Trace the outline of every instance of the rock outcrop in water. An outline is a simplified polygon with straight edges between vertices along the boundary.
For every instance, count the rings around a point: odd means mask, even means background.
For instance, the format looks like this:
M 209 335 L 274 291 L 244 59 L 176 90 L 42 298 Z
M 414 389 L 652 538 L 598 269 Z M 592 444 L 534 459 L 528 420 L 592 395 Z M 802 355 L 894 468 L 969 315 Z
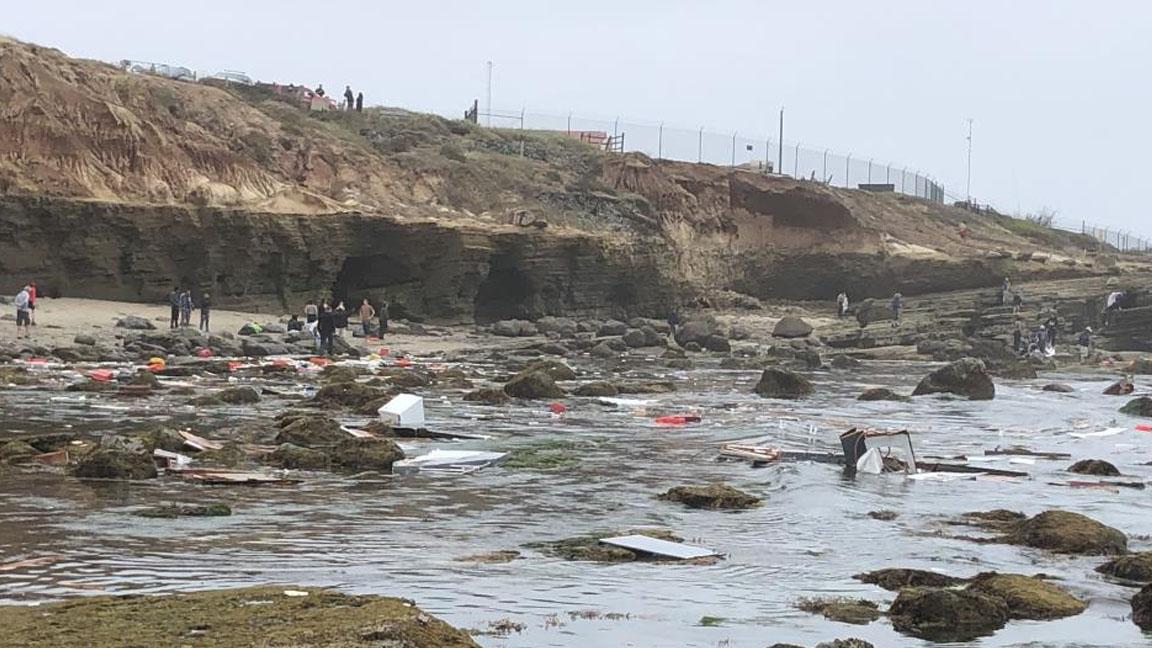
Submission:
M 970 400 L 989 400 L 995 397 L 995 386 L 987 372 L 984 363 L 978 359 L 964 358 L 935 371 L 924 378 L 913 391 L 913 396 L 941 393 L 949 393 L 966 397 Z
M 1096 568 L 1097 572 L 1123 580 L 1142 583 L 1152 583 L 1152 552 L 1145 551 L 1117 557 Z
M 776 368 L 769 368 L 764 370 L 758 383 L 754 388 L 754 392 L 763 398 L 792 399 L 798 399 L 813 393 L 814 389 L 810 381 L 796 373 L 786 369 Z
M 1102 476 L 1120 476 L 1120 471 L 1111 463 L 1103 460 L 1091 459 L 1086 459 L 1076 462 L 1067 469 L 1070 473 Z
M 1010 542 L 1062 553 L 1085 555 L 1118 555 L 1127 553 L 1127 538 L 1124 533 L 1081 514 L 1058 510 L 1049 510 L 1017 523 L 1007 537 Z
M 710 484 L 706 485 L 695 485 L 675 486 L 657 497 L 662 500 L 682 503 L 692 508 L 709 509 L 745 509 L 755 507 L 760 503 L 761 499 L 732 487 L 724 484 Z
M 910 588 L 901 591 L 891 606 L 889 614 L 894 630 L 931 641 L 969 641 L 978 637 L 991 634 L 1005 625 L 1010 617 L 1007 603 L 1001 598 L 973 591 L 929 588 Z

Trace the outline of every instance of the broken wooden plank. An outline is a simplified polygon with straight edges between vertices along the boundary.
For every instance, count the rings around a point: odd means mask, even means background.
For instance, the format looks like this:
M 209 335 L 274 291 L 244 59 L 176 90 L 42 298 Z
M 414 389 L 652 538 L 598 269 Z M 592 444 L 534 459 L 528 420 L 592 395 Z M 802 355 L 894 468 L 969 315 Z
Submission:
M 1002 456 L 1002 455 L 1035 457 L 1053 460 L 1064 460 L 1071 459 L 1072 455 L 1068 453 L 1036 451 L 1017 446 L 1004 448 L 998 447 L 992 450 L 984 450 L 984 456 Z
M 185 445 L 199 451 L 212 450 L 219 450 L 223 448 L 224 444 L 220 442 L 210 440 L 199 436 L 187 431 L 179 431 L 180 436 L 184 439 Z
M 185 469 L 172 471 L 172 473 L 192 482 L 214 485 L 294 484 L 301 483 L 300 479 L 282 477 L 265 473 L 246 471 L 214 470 L 203 469 Z

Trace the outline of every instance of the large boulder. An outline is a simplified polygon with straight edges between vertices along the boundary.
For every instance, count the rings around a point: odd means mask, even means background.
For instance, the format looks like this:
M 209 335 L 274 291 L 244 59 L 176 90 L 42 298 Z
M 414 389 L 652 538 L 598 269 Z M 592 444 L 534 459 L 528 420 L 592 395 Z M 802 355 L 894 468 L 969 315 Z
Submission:
M 532 322 L 523 320 L 504 320 L 495 323 L 491 327 L 491 331 L 495 336 L 510 337 L 526 337 L 536 335 L 538 332 L 537 326 Z
M 619 391 L 616 385 L 612 383 L 604 381 L 597 381 L 584 384 L 580 386 L 574 391 L 574 395 L 585 397 L 614 397 L 618 395 Z
M 731 344 L 729 340 L 720 334 L 714 334 L 706 337 L 702 343 L 703 348 L 713 352 L 726 353 L 731 351 Z
M 505 404 L 510 401 L 510 397 L 503 389 L 485 388 L 481 388 L 468 393 L 462 399 L 468 402 L 476 402 L 496 406 Z
M 1086 459 L 1076 462 L 1067 469 L 1070 473 L 1101 476 L 1120 476 L 1120 471 L 1111 463 L 1103 460 L 1091 459 Z
M 760 379 L 754 389 L 755 393 L 762 397 L 782 399 L 797 399 L 812 394 L 814 390 L 812 384 L 805 378 L 787 369 L 775 368 L 769 368 L 764 370 Z
M 256 389 L 246 386 L 226 388 L 216 393 L 215 397 L 224 403 L 236 405 L 243 404 L 251 404 L 259 402 L 261 398 L 259 393 Z
M 715 318 L 709 315 L 694 315 L 679 326 L 674 337 L 678 344 L 683 347 L 690 343 L 694 343 L 703 347 L 706 341 L 710 336 L 719 334 L 720 327 Z
M 601 325 L 596 332 L 597 337 L 616 337 L 625 335 L 629 328 L 626 323 L 616 320 L 609 320 Z
M 288 443 L 283 443 L 270 453 L 264 456 L 263 460 L 268 464 L 287 469 L 308 470 L 326 470 L 329 465 L 329 458 L 325 452 Z
M 575 380 L 577 377 L 575 370 L 565 363 L 559 360 L 544 359 L 534 361 L 528 364 L 520 373 L 526 373 L 536 371 L 541 371 L 547 374 L 554 380 L 562 381 Z
M 1075 389 L 1068 385 L 1060 383 L 1051 383 L 1043 386 L 1042 391 L 1058 393 L 1074 393 Z
M 803 338 L 808 336 L 813 332 L 813 327 L 801 318 L 794 315 L 785 315 L 776 324 L 773 329 L 772 335 L 775 337 L 786 338 Z
M 306 415 L 281 420 L 282 427 L 275 439 L 276 443 L 281 445 L 286 444 L 313 449 L 333 446 L 350 436 L 340 428 L 340 424 L 335 420 L 325 416 Z
M 940 393 L 949 393 L 966 397 L 970 400 L 989 400 L 995 397 L 995 387 L 987 372 L 984 364 L 981 360 L 970 358 L 963 358 L 933 372 L 920 381 L 913 392 L 913 396 Z
M 1152 398 L 1141 396 L 1130 401 L 1119 409 L 1120 413 L 1147 418 L 1152 417 Z
M 890 607 L 889 616 L 894 629 L 902 633 L 931 641 L 946 642 L 962 642 L 993 633 L 1006 625 L 1009 619 L 1009 605 L 1001 598 L 974 591 L 931 588 L 909 588 L 901 591 Z
M 394 462 L 402 459 L 406 456 L 396 443 L 389 439 L 352 437 L 344 439 L 329 451 L 329 456 L 333 465 L 354 470 L 372 470 L 386 472 L 390 472 Z
M 1146 631 L 1152 631 L 1152 585 L 1146 585 L 1131 599 L 1132 621 L 1142 629 Z
M 1091 555 L 1121 555 L 1127 553 L 1127 538 L 1124 533 L 1081 514 L 1058 510 L 1049 510 L 1015 524 L 1007 539 L 1013 543 L 1068 554 Z
M 1152 583 L 1152 551 L 1135 553 L 1118 557 L 1096 568 L 1097 572 L 1123 580 L 1144 583 Z
M 325 408 L 344 407 L 361 407 L 367 403 L 389 396 L 387 391 L 357 382 L 340 382 L 327 385 L 320 388 L 309 402 L 314 405 Z
M 1048 620 L 1077 615 L 1086 609 L 1086 604 L 1062 589 L 1040 578 L 1032 577 L 1016 574 L 999 574 L 994 572 L 981 574 L 973 578 L 968 590 L 997 597 L 1005 601 L 1008 607 L 1009 617 L 1013 619 Z
M 149 479 L 157 477 L 157 470 L 150 454 L 126 449 L 100 447 L 96 448 L 82 456 L 70 472 L 75 477 L 129 480 Z
M 867 389 L 858 396 L 857 400 L 864 401 L 908 401 L 910 398 L 897 393 L 890 389 L 877 387 Z
M 859 574 L 852 577 L 862 582 L 877 585 L 882 588 L 891 591 L 898 591 L 911 587 L 950 587 L 967 582 L 963 579 L 927 570 L 900 568 L 888 568 Z
M 657 499 L 682 503 L 692 508 L 709 509 L 745 509 L 755 507 L 761 502 L 761 498 L 749 494 L 724 484 L 710 484 L 706 485 L 687 485 L 674 487 L 659 495 Z
M 647 338 L 641 330 L 635 329 L 629 329 L 622 337 L 623 342 L 630 348 L 639 348 L 646 345 Z
M 664 333 L 652 326 L 646 325 L 639 328 L 645 339 L 643 346 L 648 347 L 662 347 L 667 345 L 667 340 Z
M 568 318 L 547 316 L 539 319 L 535 322 L 536 327 L 541 334 L 554 334 L 562 338 L 570 338 L 575 336 L 578 331 L 578 325 L 575 320 Z
M 535 399 L 560 398 L 565 394 L 555 383 L 553 379 L 547 372 L 540 370 L 524 371 L 515 376 L 504 386 L 504 390 L 508 395 L 516 398 Z
M 118 320 L 115 325 L 116 327 L 131 330 L 153 330 L 157 328 L 151 321 L 145 318 L 137 316 L 129 315 Z

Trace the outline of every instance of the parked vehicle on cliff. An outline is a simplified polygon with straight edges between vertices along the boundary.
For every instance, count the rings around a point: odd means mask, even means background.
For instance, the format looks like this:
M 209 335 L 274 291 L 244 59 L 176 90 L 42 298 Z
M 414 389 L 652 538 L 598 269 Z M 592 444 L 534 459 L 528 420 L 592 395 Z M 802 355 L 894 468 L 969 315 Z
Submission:
M 166 64 L 129 60 L 125 59 L 120 61 L 120 67 L 127 71 L 138 74 L 151 74 L 181 81 L 196 81 L 196 75 L 191 69 L 181 66 L 175 66 Z
M 251 86 L 255 84 L 252 78 L 243 72 L 234 70 L 224 70 L 206 78 L 227 82 L 225 83 L 234 83 Z

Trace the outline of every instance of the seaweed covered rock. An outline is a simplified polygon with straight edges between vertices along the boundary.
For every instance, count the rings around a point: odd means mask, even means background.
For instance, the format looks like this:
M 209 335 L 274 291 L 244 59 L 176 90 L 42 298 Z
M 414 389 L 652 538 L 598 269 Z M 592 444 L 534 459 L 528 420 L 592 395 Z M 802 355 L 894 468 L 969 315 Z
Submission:
M 1009 620 L 1008 605 L 1002 598 L 973 591 L 915 587 L 901 590 L 888 613 L 894 629 L 902 633 L 932 641 L 970 641 L 978 637 L 991 634 L 1005 626 Z
M 576 380 L 577 376 L 575 370 L 565 363 L 559 360 L 541 359 L 529 363 L 520 373 L 527 373 L 535 371 L 540 371 L 545 373 L 556 381 Z
M 329 458 L 324 452 L 288 443 L 281 443 L 276 449 L 264 456 L 264 461 L 268 464 L 287 469 L 308 470 L 323 470 L 329 467 Z
M 846 354 L 835 354 L 830 361 L 830 366 L 835 369 L 843 370 L 856 368 L 861 366 L 862 362 L 858 359 Z
M 855 575 L 853 578 L 865 583 L 877 585 L 885 590 L 896 591 L 912 587 L 948 587 L 965 583 L 966 579 L 959 578 L 927 570 L 898 568 L 887 568 Z
M 1102 476 L 1120 476 L 1120 471 L 1111 463 L 1103 460 L 1091 459 L 1087 459 L 1076 462 L 1066 470 L 1071 473 L 1080 474 Z
M 845 623 L 859 625 L 866 625 L 882 616 L 876 603 L 868 600 L 836 597 L 821 599 L 801 599 L 795 604 L 798 609 L 814 614 L 819 614 L 830 620 Z
M 629 562 L 639 560 L 659 560 L 645 554 L 620 547 L 611 546 L 600 542 L 601 538 L 626 535 L 643 535 L 672 542 L 683 542 L 683 539 L 664 529 L 633 529 L 615 532 L 572 537 L 559 540 L 530 543 L 523 545 L 527 548 L 537 549 L 548 555 L 572 561 L 607 562 Z
M 244 404 L 253 404 L 259 402 L 261 398 L 260 394 L 256 389 L 246 386 L 242 386 L 223 389 L 215 394 L 215 398 L 227 404 L 237 405 Z
M 1127 538 L 1124 533 L 1081 514 L 1059 510 L 1049 510 L 1017 523 L 1006 539 L 1012 543 L 1063 553 L 1085 555 L 1121 555 L 1127 553 Z
M 543 371 L 527 371 L 516 375 L 504 386 L 504 390 L 509 396 L 527 399 L 561 398 L 565 394 L 555 383 L 554 379 L 547 373 Z
M 889 388 L 871 388 L 867 389 L 858 396 L 856 400 L 865 401 L 907 401 L 911 398 L 898 394 Z
M 343 440 L 328 452 L 333 465 L 354 470 L 372 470 L 384 472 L 390 472 L 394 462 L 405 458 L 404 453 L 394 441 L 388 439 L 351 437 Z
M 26 605 L 0 606 L 0 623 L 5 629 L 5 645 L 11 648 L 50 646 L 54 648 L 90 648 L 96 646 L 200 646 L 204 648 L 272 646 L 364 648 L 480 648 L 465 631 L 454 628 L 416 607 L 410 600 L 369 595 L 351 595 L 324 589 L 282 584 L 278 585 L 202 591 L 154 596 L 96 596 L 40 605 L 32 615 Z M 305 593 L 289 596 L 288 591 Z
M 815 648 L 876 648 L 873 644 L 862 639 L 856 638 L 849 638 L 845 639 L 836 639 L 829 642 L 824 642 L 817 644 Z
M 468 393 L 464 395 L 463 400 L 470 402 L 476 402 L 496 406 L 506 404 L 511 400 L 509 396 L 503 389 L 487 388 L 481 388 Z
M 77 477 L 128 480 L 150 479 L 157 477 L 157 470 L 151 456 L 146 453 L 114 448 L 95 448 L 81 457 L 71 469 L 71 474 Z
M 137 511 L 132 514 L 140 517 L 151 518 L 172 519 L 183 517 L 219 517 L 232 515 L 232 508 L 226 503 L 214 503 L 206 505 L 170 505 L 154 507 Z
M 300 416 L 282 420 L 282 427 L 275 439 L 277 444 L 290 444 L 307 448 L 318 448 L 332 446 L 348 438 L 347 434 L 340 429 L 340 424 L 335 420 L 325 416 L 312 415 L 314 416 Z
M 1142 629 L 1146 631 L 1152 631 L 1152 585 L 1146 585 L 1132 598 L 1131 603 L 1132 614 L 1131 617 L 1133 622 Z
M 326 385 L 317 391 L 317 392 L 309 402 L 314 405 L 325 408 L 342 407 L 361 407 L 368 403 L 378 399 L 385 398 L 389 395 L 387 391 L 356 382 L 340 382 Z
M 1074 388 L 1068 385 L 1059 383 L 1051 383 L 1043 386 L 1042 391 L 1058 393 L 1071 393 L 1076 392 Z
M 574 395 L 584 397 L 614 397 L 618 395 L 619 391 L 616 385 L 612 383 L 604 381 L 596 381 L 581 385 L 574 391 Z
M 973 578 L 968 590 L 1000 598 L 1007 604 L 1009 617 L 1013 619 L 1048 620 L 1077 615 L 1084 611 L 1087 605 L 1061 588 L 1039 578 L 1015 574 L 1002 574 L 991 572 L 980 574 Z
M 0 461 L 4 461 L 12 463 L 18 463 L 22 460 L 30 458 L 40 453 L 37 449 L 28 443 L 22 440 L 14 440 L 4 443 L 0 448 Z
M 941 393 L 949 393 L 966 397 L 970 400 L 989 400 L 995 397 L 995 387 L 982 361 L 974 358 L 963 358 L 932 372 L 919 382 L 913 392 L 913 396 Z
M 692 508 L 707 509 L 745 509 L 755 507 L 761 502 L 761 498 L 749 494 L 724 484 L 710 484 L 706 485 L 686 485 L 674 487 L 659 495 L 657 499 L 682 503 Z
M 1117 557 L 1097 567 L 1095 571 L 1116 578 L 1128 581 L 1143 583 L 1152 583 L 1152 551 L 1147 551 Z
M 361 371 L 354 367 L 342 365 L 329 365 L 324 367 L 320 374 L 320 381 L 326 384 L 335 383 L 354 382 L 361 376 Z
M 764 370 L 759 381 L 753 391 L 761 397 L 783 399 L 798 399 L 813 393 L 814 389 L 811 383 L 805 378 L 787 369 L 775 368 L 769 368 Z
M 1152 398 L 1141 396 L 1130 401 L 1120 408 L 1119 412 L 1130 415 L 1148 418 L 1152 418 Z

